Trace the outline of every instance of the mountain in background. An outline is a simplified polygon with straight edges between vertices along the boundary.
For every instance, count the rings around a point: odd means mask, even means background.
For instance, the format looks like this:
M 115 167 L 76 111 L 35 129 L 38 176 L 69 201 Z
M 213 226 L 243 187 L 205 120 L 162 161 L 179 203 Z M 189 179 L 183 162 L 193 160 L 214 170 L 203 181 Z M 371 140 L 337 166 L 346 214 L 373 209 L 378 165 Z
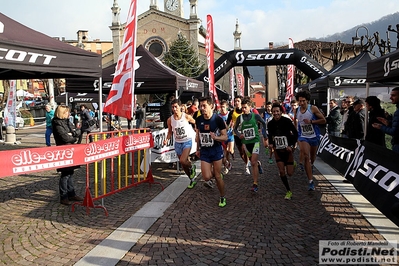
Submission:
M 368 30 L 369 36 L 372 36 L 375 32 L 379 32 L 380 38 L 386 41 L 387 39 L 387 29 L 390 24 L 395 31 L 396 29 L 396 25 L 399 24 L 399 12 L 385 16 L 378 20 L 372 22 L 359 25 L 340 33 L 338 33 L 321 38 L 308 38 L 311 40 L 315 40 L 333 42 L 339 40 L 344 43 L 352 44 L 352 37 L 356 37 L 356 30 L 361 26 L 365 26 Z M 391 41 L 391 45 L 395 47 L 396 49 L 397 35 L 395 32 L 389 32 L 389 37 Z M 358 29 L 358 36 L 364 36 L 368 32 L 363 28 Z
M 336 33 L 322 38 L 308 38 L 308 40 L 314 40 L 330 42 L 335 42 L 339 40 L 344 43 L 352 44 L 352 37 L 356 37 L 356 30 L 361 26 L 365 26 L 368 30 L 369 36 L 372 36 L 375 32 L 379 32 L 380 39 L 387 40 L 387 29 L 390 24 L 395 31 L 396 29 L 396 25 L 399 24 L 399 12 L 397 12 L 392 14 L 385 16 L 378 20 L 372 22 L 359 25 L 340 33 Z M 261 82 L 265 85 L 264 67 L 254 66 L 249 66 L 248 69 L 252 77 L 251 82 Z M 392 48 L 391 47 L 391 51 L 395 50 L 399 35 L 394 32 L 389 32 L 389 36 Z M 358 29 L 358 37 L 364 36 L 368 32 L 363 28 Z M 376 56 L 380 56 L 378 52 L 376 52 Z

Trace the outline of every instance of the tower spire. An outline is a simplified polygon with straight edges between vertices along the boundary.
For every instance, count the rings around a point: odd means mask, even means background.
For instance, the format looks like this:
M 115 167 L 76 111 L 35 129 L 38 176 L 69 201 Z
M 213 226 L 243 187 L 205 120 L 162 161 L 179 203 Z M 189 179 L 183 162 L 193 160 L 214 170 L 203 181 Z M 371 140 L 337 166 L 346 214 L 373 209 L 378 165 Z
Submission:
M 239 23 L 237 18 L 236 21 L 236 26 L 235 24 L 236 28 L 234 32 L 233 31 L 234 41 L 234 49 L 236 50 L 240 50 L 241 48 L 241 32 L 239 28 Z

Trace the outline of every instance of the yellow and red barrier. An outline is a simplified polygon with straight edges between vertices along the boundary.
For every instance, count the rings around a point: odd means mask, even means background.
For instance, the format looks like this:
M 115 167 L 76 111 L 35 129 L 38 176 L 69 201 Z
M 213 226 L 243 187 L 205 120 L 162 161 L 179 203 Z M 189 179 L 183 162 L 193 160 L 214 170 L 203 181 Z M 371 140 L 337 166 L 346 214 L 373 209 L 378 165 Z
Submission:
M 150 148 L 154 146 L 153 138 L 150 129 L 135 129 L 131 130 L 91 133 L 94 142 L 84 144 L 76 144 L 72 145 L 2 151 L 0 163 L 0 178 L 3 177 L 49 170 L 73 166 L 86 165 L 86 188 L 84 202 L 72 205 L 73 212 L 75 205 L 81 205 L 87 207 L 87 213 L 89 213 L 89 208 L 103 208 L 107 216 L 108 213 L 104 206 L 95 206 L 93 201 L 104 198 L 108 196 L 142 183 L 149 183 L 150 185 L 159 182 L 154 182 L 150 166 L 151 162 L 147 158 L 146 154 Z M 93 176 L 90 174 L 94 172 Z

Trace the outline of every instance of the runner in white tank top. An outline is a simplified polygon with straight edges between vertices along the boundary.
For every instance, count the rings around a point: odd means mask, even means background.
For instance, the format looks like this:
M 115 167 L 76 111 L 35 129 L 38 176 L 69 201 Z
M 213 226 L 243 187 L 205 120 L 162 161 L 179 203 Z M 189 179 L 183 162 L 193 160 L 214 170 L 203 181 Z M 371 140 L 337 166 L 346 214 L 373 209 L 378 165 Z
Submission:
M 193 165 L 189 159 L 190 151 L 192 147 L 192 137 L 196 135 L 192 127 L 189 123 L 195 124 L 195 120 L 189 115 L 181 111 L 181 102 L 177 99 L 173 99 L 171 104 L 173 115 L 167 119 L 168 131 L 167 138 L 163 141 L 165 146 L 173 134 L 175 142 L 175 151 L 178 157 L 183 169 L 186 174 L 190 179 L 190 183 L 188 188 L 193 188 L 195 185 L 196 168 L 194 164 Z
M 299 104 L 299 106 L 295 114 L 295 118 L 298 124 L 298 134 L 299 132 L 298 141 L 301 155 L 304 161 L 304 165 L 305 171 L 309 181 L 308 188 L 309 191 L 314 191 L 315 189 L 313 178 L 313 164 L 316 158 L 316 154 L 319 143 L 320 137 L 319 139 L 320 134 L 317 124 L 326 124 L 326 119 L 317 107 L 309 104 L 310 98 L 310 92 L 305 90 L 298 92 L 295 96 Z

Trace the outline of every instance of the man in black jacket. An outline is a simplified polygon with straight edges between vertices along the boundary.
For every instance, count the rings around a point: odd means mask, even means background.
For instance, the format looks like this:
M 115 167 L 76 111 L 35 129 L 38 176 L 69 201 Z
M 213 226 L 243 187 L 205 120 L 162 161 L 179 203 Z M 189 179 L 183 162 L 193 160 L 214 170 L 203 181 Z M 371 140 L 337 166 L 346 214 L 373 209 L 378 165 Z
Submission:
M 364 108 L 365 104 L 363 100 L 359 99 L 353 103 L 353 106 L 354 110 L 352 114 L 350 114 L 346 123 L 347 133 L 348 138 L 359 139 L 363 140 L 364 138 L 365 112 Z
M 327 128 L 328 134 L 334 136 L 339 137 L 340 135 L 340 127 L 342 120 L 342 116 L 336 100 L 335 99 L 331 99 L 329 103 L 330 108 L 330 112 L 326 119 L 328 126 Z

